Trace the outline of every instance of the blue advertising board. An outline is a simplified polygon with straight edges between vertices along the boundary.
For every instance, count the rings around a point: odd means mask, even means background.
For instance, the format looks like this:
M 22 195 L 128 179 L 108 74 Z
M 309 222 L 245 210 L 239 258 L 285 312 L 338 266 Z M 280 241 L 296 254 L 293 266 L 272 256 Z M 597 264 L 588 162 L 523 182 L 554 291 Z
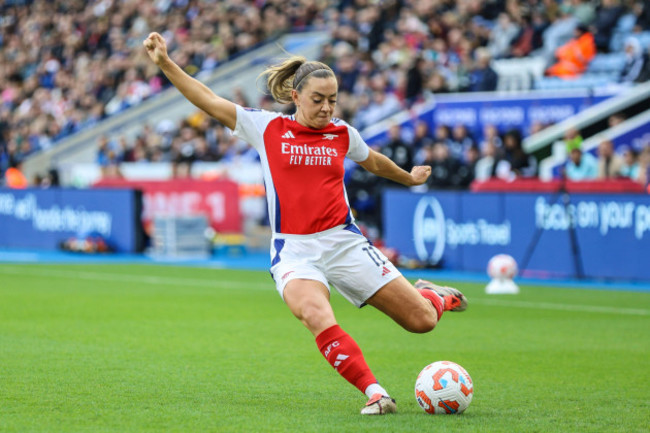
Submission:
M 387 190 L 384 194 L 384 239 L 387 245 L 396 249 L 403 256 L 448 269 L 484 272 L 491 257 L 499 253 L 511 254 L 520 265 L 525 259 L 527 275 L 554 277 L 576 276 L 580 265 L 586 277 L 597 278 L 616 278 L 632 280 L 650 280 L 650 268 L 647 256 L 650 249 L 650 196 L 629 194 L 572 194 L 566 207 L 561 196 L 554 194 L 524 193 L 502 193 L 440 192 L 420 194 L 402 190 Z M 577 242 L 571 242 L 572 231 Z
M 31 189 L 21 190 L 0 188 L 0 247 L 45 249 L 50 250 L 58 249 L 61 242 L 72 237 L 84 237 L 90 235 L 100 235 L 116 252 L 136 252 L 142 248 L 141 208 L 141 192 L 133 190 L 99 189 L 88 190 L 66 189 Z

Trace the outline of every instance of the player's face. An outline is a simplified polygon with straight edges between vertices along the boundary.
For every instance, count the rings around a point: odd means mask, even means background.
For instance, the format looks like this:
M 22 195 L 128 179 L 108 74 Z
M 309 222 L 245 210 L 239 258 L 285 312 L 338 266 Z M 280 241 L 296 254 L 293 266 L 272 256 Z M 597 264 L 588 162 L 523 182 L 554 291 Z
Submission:
M 329 123 L 333 115 L 336 103 L 338 90 L 337 81 L 334 77 L 320 78 L 310 77 L 300 92 L 294 91 L 294 102 L 297 107 L 297 111 L 296 120 L 300 123 L 311 128 L 320 129 L 326 127 Z

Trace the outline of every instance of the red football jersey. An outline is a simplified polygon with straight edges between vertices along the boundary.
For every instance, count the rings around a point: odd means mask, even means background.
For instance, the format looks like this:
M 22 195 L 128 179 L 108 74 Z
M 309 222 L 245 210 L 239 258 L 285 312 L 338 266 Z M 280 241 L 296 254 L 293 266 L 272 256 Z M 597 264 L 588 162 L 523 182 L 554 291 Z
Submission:
M 237 119 L 234 134 L 252 145 L 260 154 L 264 175 L 271 227 L 275 233 L 306 235 L 316 233 L 353 221 L 344 184 L 344 160 L 346 156 L 354 161 L 361 162 L 368 158 L 369 149 L 356 129 L 339 119 L 333 119 L 324 129 L 313 129 L 300 125 L 293 116 L 261 110 L 247 109 L 237 106 Z

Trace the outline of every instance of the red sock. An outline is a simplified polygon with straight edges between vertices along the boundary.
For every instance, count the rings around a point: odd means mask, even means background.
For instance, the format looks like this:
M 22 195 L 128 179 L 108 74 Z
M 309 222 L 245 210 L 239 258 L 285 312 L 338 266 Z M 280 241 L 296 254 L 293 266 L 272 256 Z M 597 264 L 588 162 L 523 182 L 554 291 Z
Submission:
M 363 393 L 368 386 L 377 382 L 373 374 L 365 361 L 360 348 L 357 344 L 346 332 L 341 329 L 339 325 L 334 325 L 321 332 L 316 338 L 316 342 L 320 351 L 330 364 L 349 382 L 357 388 Z
M 417 289 L 422 296 L 427 299 L 431 302 L 438 315 L 438 321 L 441 318 L 444 310 L 443 299 L 433 291 L 428 289 Z

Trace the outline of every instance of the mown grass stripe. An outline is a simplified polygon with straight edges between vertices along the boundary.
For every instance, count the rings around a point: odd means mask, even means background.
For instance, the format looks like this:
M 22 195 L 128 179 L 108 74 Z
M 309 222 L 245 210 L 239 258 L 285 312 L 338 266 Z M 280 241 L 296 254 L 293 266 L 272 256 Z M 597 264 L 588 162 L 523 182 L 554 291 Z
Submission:
M 94 281 L 105 281 L 128 282 L 158 285 L 227 288 L 265 290 L 272 287 L 272 282 L 266 283 L 250 283 L 238 281 L 218 279 L 204 279 L 164 276 L 104 273 L 100 272 L 91 272 L 79 270 L 48 270 L 30 269 L 27 273 L 24 268 L 14 268 L 0 267 L 0 273 L 33 277 L 75 278 Z M 642 316 L 650 316 L 650 310 L 629 308 L 572 304 L 562 304 L 532 301 L 525 301 L 497 298 L 484 298 L 472 297 L 470 303 L 503 307 L 536 309 L 560 311 L 597 313 Z
M 644 309 L 639 309 L 623 308 L 600 306 L 567 304 L 559 304 L 544 302 L 534 302 L 510 300 L 498 299 L 478 298 L 474 297 L 469 302 L 474 303 L 503 307 L 526 308 L 576 312 L 602 313 L 647 316 L 650 315 L 650 310 Z

